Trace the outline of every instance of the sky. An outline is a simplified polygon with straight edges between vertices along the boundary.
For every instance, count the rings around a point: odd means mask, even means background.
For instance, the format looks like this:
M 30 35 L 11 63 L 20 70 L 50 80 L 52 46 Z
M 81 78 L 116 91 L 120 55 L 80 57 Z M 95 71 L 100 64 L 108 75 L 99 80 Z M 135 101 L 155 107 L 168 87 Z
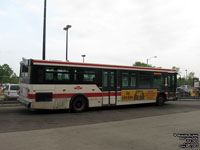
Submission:
M 130 66 L 137 61 L 146 63 L 149 58 L 149 64 L 154 66 L 171 69 L 174 66 L 180 68 L 182 78 L 189 72 L 195 72 L 195 77 L 200 77 L 200 69 L 199 65 L 200 51 L 200 1 L 198 0 L 47 0 L 46 60 L 60 60 L 65 61 L 66 57 L 66 32 L 62 29 L 67 25 L 72 25 L 69 31 L 68 60 L 74 62 L 82 62 L 81 55 L 86 54 L 85 62 L 90 63 L 94 63 L 120 65 Z M 43 14 L 44 10 L 44 0 L 0 0 L 0 65 L 7 63 L 19 75 L 19 64 L 22 58 L 42 59 Z M 157 59 L 152 57 L 157 55 Z

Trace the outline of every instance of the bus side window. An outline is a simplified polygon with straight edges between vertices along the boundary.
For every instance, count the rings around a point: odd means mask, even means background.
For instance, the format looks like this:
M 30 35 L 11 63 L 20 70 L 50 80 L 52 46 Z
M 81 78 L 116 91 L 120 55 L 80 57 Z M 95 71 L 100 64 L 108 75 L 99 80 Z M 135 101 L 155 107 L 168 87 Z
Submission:
M 50 81 L 54 80 L 54 69 L 52 68 L 46 68 L 45 71 L 45 80 Z
M 111 84 L 110 85 L 111 87 L 115 87 L 115 73 L 113 72 L 111 72 L 111 77 L 110 81 L 111 79 Z
M 137 78 L 136 73 L 131 73 L 130 76 L 130 87 L 135 88 L 136 86 L 136 78 L 137 80 L 136 76 Z
M 163 82 L 163 77 L 161 73 L 154 73 L 153 80 L 153 88 L 160 89 L 162 89 L 164 87 L 163 84 L 164 80 Z
M 95 80 L 95 71 L 84 71 L 83 77 L 83 81 L 88 82 L 94 82 Z
M 95 70 L 90 69 L 86 70 L 88 69 L 75 69 L 74 72 L 74 82 L 78 82 L 83 84 L 86 83 L 91 83 L 95 82 L 96 78 L 96 74 Z
M 140 73 L 139 76 L 139 88 L 151 88 L 152 75 L 148 73 Z
M 103 87 L 108 87 L 108 72 L 103 72 Z
M 60 69 L 57 69 L 57 80 L 60 81 L 69 81 L 70 79 L 70 73 L 69 69 L 62 68 L 58 68 Z
M 125 72 L 126 73 L 122 73 L 122 88 L 127 88 L 129 85 L 129 74 Z
M 127 89 L 135 88 L 136 86 L 136 81 L 137 77 L 136 79 L 136 73 L 134 72 L 123 72 L 122 75 L 122 88 Z

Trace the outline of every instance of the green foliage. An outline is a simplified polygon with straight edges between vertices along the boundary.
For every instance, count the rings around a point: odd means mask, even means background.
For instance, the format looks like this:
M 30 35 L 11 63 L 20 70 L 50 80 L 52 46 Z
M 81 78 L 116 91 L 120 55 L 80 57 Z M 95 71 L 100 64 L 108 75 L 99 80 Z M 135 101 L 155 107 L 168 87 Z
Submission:
M 188 85 L 193 86 L 193 78 L 195 77 L 195 73 L 194 72 L 190 72 L 187 77 L 188 78 L 184 77 L 181 77 L 180 72 L 181 74 L 180 69 L 180 68 L 173 66 L 172 69 L 177 70 L 177 72 L 179 76 L 177 79 L 177 87 L 181 86 L 182 85 Z
M 2 64 L 4 65 L 0 65 L 0 81 L 1 85 L 3 83 L 18 83 L 18 78 L 16 74 L 14 72 L 10 67 L 8 64 Z
M 134 66 L 139 67 L 151 67 L 153 66 L 142 62 L 135 62 L 136 63 L 132 65 Z
M 187 80 L 184 78 L 178 78 L 177 83 L 177 87 L 181 86 L 182 85 L 189 85 L 193 87 L 193 78 L 188 78 Z
M 186 81 L 187 85 L 193 86 L 193 78 L 195 77 L 195 73 L 194 72 L 190 72 L 187 77 Z

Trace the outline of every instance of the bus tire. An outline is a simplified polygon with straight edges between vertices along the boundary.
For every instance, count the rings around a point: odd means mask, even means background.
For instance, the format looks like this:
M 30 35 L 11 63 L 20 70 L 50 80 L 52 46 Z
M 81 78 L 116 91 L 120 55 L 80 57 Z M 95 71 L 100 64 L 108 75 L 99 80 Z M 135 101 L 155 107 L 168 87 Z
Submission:
M 84 112 L 86 110 L 87 106 L 87 102 L 85 98 L 81 96 L 78 96 L 74 98 L 71 103 L 70 107 L 70 111 L 75 113 Z
M 157 98 L 156 103 L 157 106 L 163 106 L 165 102 L 165 97 L 163 95 L 159 95 Z

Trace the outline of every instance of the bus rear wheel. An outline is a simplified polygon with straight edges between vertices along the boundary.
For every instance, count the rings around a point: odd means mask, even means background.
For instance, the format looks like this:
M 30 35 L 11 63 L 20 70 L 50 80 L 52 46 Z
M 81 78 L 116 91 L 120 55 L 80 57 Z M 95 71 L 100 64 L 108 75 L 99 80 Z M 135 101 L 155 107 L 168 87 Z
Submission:
M 70 108 L 71 111 L 77 113 L 85 111 L 87 107 L 87 103 L 84 97 L 80 96 L 76 97 L 72 102 Z
M 156 103 L 157 106 L 163 106 L 165 102 L 165 97 L 163 95 L 159 95 L 157 98 Z

